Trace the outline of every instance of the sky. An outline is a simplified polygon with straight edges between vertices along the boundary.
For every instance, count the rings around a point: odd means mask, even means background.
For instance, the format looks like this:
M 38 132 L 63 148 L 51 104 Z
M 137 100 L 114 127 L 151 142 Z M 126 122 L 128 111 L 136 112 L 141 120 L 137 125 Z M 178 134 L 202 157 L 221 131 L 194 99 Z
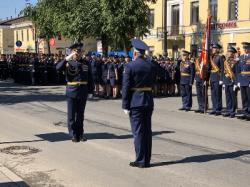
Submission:
M 24 8 L 25 8 L 26 2 L 27 1 L 31 3 L 32 4 L 34 4 L 38 1 L 36 0 L 0 0 L 0 19 L 5 20 L 8 16 L 10 20 L 11 15 L 13 18 L 18 16 L 19 12 Z

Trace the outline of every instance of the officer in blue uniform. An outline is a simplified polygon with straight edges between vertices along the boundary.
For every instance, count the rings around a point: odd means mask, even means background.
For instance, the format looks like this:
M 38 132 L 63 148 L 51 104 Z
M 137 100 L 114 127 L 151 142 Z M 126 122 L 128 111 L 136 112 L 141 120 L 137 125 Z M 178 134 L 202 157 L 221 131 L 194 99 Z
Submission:
M 122 107 L 125 113 L 129 114 L 132 131 L 134 138 L 134 142 L 136 157 L 135 161 L 130 163 L 130 166 L 135 167 L 143 168 L 150 167 L 151 154 L 152 146 L 152 133 L 151 118 L 153 113 L 154 105 L 152 90 L 155 80 L 155 70 L 153 64 L 146 60 L 145 55 L 145 51 L 150 48 L 142 41 L 138 39 L 132 39 L 132 45 L 134 48 L 134 61 L 128 63 L 125 67 L 123 80 L 122 99 L 123 97 Z
M 217 115 L 215 116 L 221 115 L 222 105 L 222 88 L 223 82 L 224 64 L 224 57 L 219 54 L 222 47 L 221 45 L 217 44 L 213 44 L 212 47 L 211 67 L 210 79 L 211 87 L 211 94 L 212 104 L 213 108 L 211 113 L 210 111 L 210 115 Z
M 92 76 L 95 88 L 95 92 L 96 96 L 100 97 L 100 86 L 101 82 L 102 70 L 102 65 L 100 59 L 101 56 L 98 54 L 95 56 L 94 56 L 91 62 Z
M 62 61 L 56 65 L 57 70 L 66 70 L 66 77 L 67 85 L 66 89 L 68 116 L 68 125 L 69 133 L 72 138 L 72 141 L 75 142 L 85 141 L 88 139 L 84 135 L 83 120 L 84 122 L 84 114 L 86 103 L 88 96 L 92 97 L 94 88 L 91 73 L 91 66 L 89 63 L 82 59 L 82 51 L 83 43 L 77 43 L 70 46 L 72 53 Z
M 190 111 L 192 107 L 192 86 L 194 82 L 195 72 L 195 68 L 194 63 L 189 60 L 189 58 L 190 52 L 183 50 L 182 53 L 182 60 L 180 63 L 180 73 L 181 77 L 180 82 L 180 87 L 182 99 L 182 108 L 178 109 L 181 110 Z
M 235 116 L 236 109 L 237 105 L 236 93 L 237 85 L 237 62 L 235 58 L 235 53 L 236 55 L 237 51 L 234 47 L 229 47 L 227 53 L 227 58 L 225 62 L 224 63 L 223 85 L 224 83 L 223 87 L 225 88 L 226 102 L 226 113 L 222 115 L 225 117 L 229 117 L 234 118 Z
M 250 120 L 250 43 L 248 42 L 242 42 L 245 53 L 239 58 L 238 79 L 238 86 L 240 87 L 242 100 L 243 112 L 243 116 L 238 117 L 241 119 L 244 119 L 248 121 Z
M 204 113 L 205 105 L 205 82 L 202 77 L 201 66 L 201 57 L 202 49 L 199 49 L 199 53 L 198 58 L 195 59 L 195 74 L 196 90 L 197 94 L 198 108 L 199 109 L 195 110 L 195 113 Z

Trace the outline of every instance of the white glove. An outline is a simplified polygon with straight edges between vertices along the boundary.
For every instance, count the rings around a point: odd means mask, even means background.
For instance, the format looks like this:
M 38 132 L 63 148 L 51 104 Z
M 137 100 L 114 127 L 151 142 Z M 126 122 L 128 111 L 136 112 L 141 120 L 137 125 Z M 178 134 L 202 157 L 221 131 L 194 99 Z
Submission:
M 223 81 L 219 81 L 219 85 L 223 85 Z
M 226 87 L 224 83 L 222 86 L 223 90 L 225 90 L 225 86 Z
M 236 90 L 238 87 L 239 86 L 235 85 L 234 84 L 233 91 L 237 91 Z
M 131 112 L 128 110 L 124 110 L 126 109 L 123 110 L 126 115 L 127 115 Z
M 249 86 L 250 88 L 250 83 Z
M 88 94 L 88 98 L 91 99 L 93 98 L 93 94 Z
M 75 54 L 76 53 L 72 53 L 64 59 L 67 61 L 70 61 L 72 59 Z
M 204 80 L 203 86 L 206 86 L 207 84 L 206 80 L 205 82 Z
M 240 83 L 238 83 L 237 86 L 240 87 Z

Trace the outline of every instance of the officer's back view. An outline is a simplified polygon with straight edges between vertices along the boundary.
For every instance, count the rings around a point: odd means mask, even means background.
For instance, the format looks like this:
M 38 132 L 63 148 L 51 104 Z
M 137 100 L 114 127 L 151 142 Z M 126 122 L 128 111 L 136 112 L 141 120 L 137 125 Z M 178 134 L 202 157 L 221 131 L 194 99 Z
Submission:
M 148 50 L 148 46 L 142 41 L 137 39 L 132 39 L 132 45 L 134 48 L 134 61 L 130 62 L 125 66 L 123 82 L 123 88 L 122 92 L 123 96 L 123 102 L 122 107 L 125 113 L 129 114 L 130 118 L 131 126 L 134 138 L 134 143 L 136 155 L 136 159 L 135 162 L 131 162 L 129 166 L 143 168 L 150 166 L 151 153 L 152 145 L 152 139 L 151 118 L 153 111 L 154 106 L 152 90 L 153 84 L 154 86 L 155 74 L 154 65 L 146 60 L 144 56 L 145 54 L 145 50 Z

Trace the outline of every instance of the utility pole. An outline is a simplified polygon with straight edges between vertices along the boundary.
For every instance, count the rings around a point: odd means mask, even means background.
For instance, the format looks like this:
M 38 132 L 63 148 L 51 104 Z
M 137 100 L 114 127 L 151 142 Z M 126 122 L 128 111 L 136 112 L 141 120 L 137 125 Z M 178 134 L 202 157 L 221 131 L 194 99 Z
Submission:
M 164 15 L 163 20 L 163 35 L 164 39 L 163 44 L 164 53 L 167 54 L 167 37 L 168 33 L 167 28 L 167 0 L 163 0 L 163 17 Z

